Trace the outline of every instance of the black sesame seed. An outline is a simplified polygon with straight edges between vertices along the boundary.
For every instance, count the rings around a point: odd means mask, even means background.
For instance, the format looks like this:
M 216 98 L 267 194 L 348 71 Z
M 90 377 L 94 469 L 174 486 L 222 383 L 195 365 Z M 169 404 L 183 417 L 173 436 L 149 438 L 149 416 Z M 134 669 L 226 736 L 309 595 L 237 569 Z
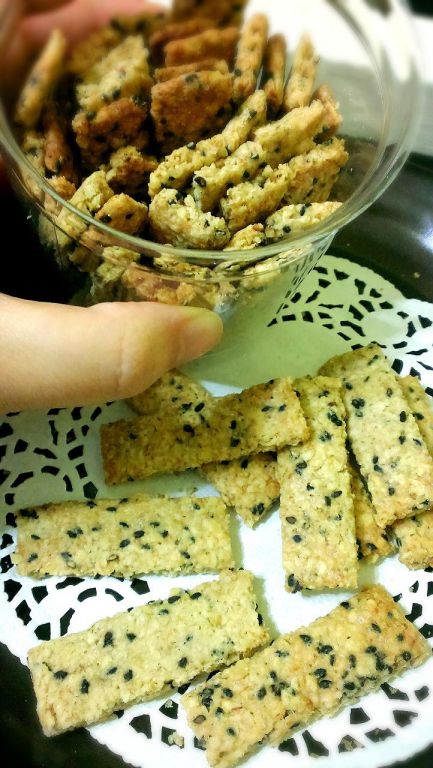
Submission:
M 235 736 L 236 735 L 236 731 L 232 728 L 231 727 L 227 728 L 227 734 L 231 736 Z
M 130 543 L 131 543 L 129 539 L 126 539 L 121 541 L 119 546 L 120 548 L 124 548 L 130 545 Z
M 192 600 L 196 600 L 199 599 L 202 595 L 202 593 L 200 592 L 196 592 L 189 595 Z
M 89 681 L 87 679 L 83 679 L 81 683 L 81 687 L 80 688 L 81 694 L 88 694 L 89 689 L 90 685 Z
M 328 412 L 327 416 L 330 421 L 337 426 L 342 426 L 343 423 L 336 413 L 333 411 L 329 411 L 331 412 Z
M 108 675 L 112 675 L 116 673 L 117 669 L 116 665 L 115 667 L 110 668 L 107 672 Z
M 139 539 L 143 537 L 144 535 L 144 531 L 140 530 L 138 530 L 134 532 L 134 538 Z
M 113 646 L 113 633 L 111 632 L 107 632 L 104 637 L 103 647 L 112 646 Z
M 133 633 L 127 633 L 126 636 L 128 640 L 128 641 L 132 642 L 136 639 L 136 635 Z
M 408 651 L 404 651 L 402 654 L 403 659 L 406 661 L 410 661 L 411 657 L 412 659 L 412 654 Z
M 185 426 L 184 424 L 183 431 L 186 433 L 193 435 L 195 434 L 195 432 L 192 426 L 188 424 L 186 424 Z
M 188 661 L 187 657 L 183 657 L 179 660 L 178 665 L 179 667 L 184 668 L 187 666 L 188 662 Z
M 400 417 L 399 417 L 401 422 L 406 422 L 407 418 L 407 415 L 405 411 L 403 411 L 400 413 Z
M 123 676 L 125 681 L 130 681 L 133 677 L 133 671 L 130 669 L 126 671 Z
M 301 536 L 297 534 L 292 537 L 294 542 L 296 543 L 300 543 L 302 540 L 302 536 Z
M 373 630 L 374 631 L 378 633 L 381 633 L 381 630 L 378 624 L 372 622 L 371 627 Z
M 326 675 L 326 669 L 322 668 L 319 668 L 315 669 L 313 674 L 320 679 L 325 677 Z
M 233 696 L 233 691 L 229 688 L 224 688 L 222 689 L 222 693 L 225 697 L 229 698 L 232 698 Z
M 301 634 L 300 637 L 306 645 L 310 645 L 312 641 L 312 639 L 310 635 L 306 634 Z
M 59 680 L 63 680 L 68 676 L 68 672 L 67 672 L 63 670 L 59 670 L 55 672 L 54 673 L 54 678 Z
M 173 595 L 168 598 L 167 602 L 171 604 L 177 602 L 179 599 L 180 601 L 180 595 Z
M 256 695 L 256 697 L 260 700 L 261 700 L 265 697 L 267 692 L 265 687 L 261 687 L 258 691 Z
M 296 465 L 295 470 L 297 474 L 301 475 L 304 469 L 308 466 L 306 461 L 301 461 Z
M 348 601 L 344 601 L 342 602 L 341 603 L 341 607 L 346 608 L 344 609 L 349 609 L 350 607 L 350 603 Z
M 295 524 L 296 522 L 296 517 L 292 516 L 288 516 L 290 517 L 286 517 L 286 521 L 290 524 Z
M 331 681 L 327 679 L 321 679 L 318 683 L 319 687 L 325 689 L 325 688 L 329 688 L 332 684 L 332 681 Z

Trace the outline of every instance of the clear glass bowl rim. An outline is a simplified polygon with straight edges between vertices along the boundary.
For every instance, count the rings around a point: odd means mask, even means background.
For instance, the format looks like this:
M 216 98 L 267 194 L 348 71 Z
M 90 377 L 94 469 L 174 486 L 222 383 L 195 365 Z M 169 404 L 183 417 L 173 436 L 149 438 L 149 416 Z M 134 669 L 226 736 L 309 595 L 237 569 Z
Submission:
M 214 266 L 219 262 L 257 262 L 284 252 L 310 245 L 332 235 L 362 213 L 381 195 L 397 176 L 408 157 L 418 128 L 422 104 L 421 83 L 421 63 L 408 0 L 394 0 L 394 7 L 403 17 L 407 34 L 411 42 L 411 66 L 410 79 L 405 86 L 406 94 L 410 100 L 409 104 L 411 117 L 401 134 L 396 151 L 390 158 L 385 158 L 387 136 L 382 136 L 375 161 L 359 186 L 347 201 L 330 217 L 319 224 L 308 229 L 305 233 L 290 237 L 272 244 L 258 247 L 250 251 L 240 250 L 204 250 L 180 248 L 125 234 L 106 225 L 81 211 L 58 195 L 48 182 L 34 167 L 19 146 L 11 130 L 3 105 L 0 100 L 0 142 L 7 156 L 20 168 L 24 168 L 41 190 L 55 201 L 61 208 L 65 208 L 72 214 L 104 235 L 112 238 L 112 245 L 154 256 L 169 257 L 176 261 L 204 265 L 208 262 Z M 380 88 L 382 85 L 378 76 L 378 63 L 369 43 L 356 26 L 355 32 L 370 56 Z M 55 224 L 55 220 L 44 208 L 43 213 Z M 385 106 L 385 123 L 389 116 L 389 106 Z M 342 13 L 337 0 L 334 7 Z M 22 179 L 16 174 L 18 181 L 22 186 Z M 382 98 L 386 97 L 382 87 Z M 30 194 L 26 186 L 25 193 Z

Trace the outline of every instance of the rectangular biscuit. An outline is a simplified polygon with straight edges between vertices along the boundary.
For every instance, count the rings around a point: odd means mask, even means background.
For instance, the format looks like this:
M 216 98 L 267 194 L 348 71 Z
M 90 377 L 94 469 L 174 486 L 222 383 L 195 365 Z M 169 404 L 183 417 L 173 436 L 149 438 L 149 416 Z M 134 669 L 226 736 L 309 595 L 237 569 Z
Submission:
M 310 439 L 302 445 L 281 450 L 278 455 L 278 470 L 280 485 L 280 514 L 282 530 L 283 564 L 286 575 L 286 589 L 297 592 L 302 589 L 353 589 L 357 587 L 358 561 L 355 528 L 355 520 L 346 447 L 345 413 L 339 381 L 324 377 L 312 379 L 307 378 L 294 381 L 310 431 Z
M 260 143 L 247 141 L 225 160 L 202 169 L 194 175 L 192 183 L 192 193 L 198 207 L 205 212 L 213 210 L 229 188 L 238 185 L 246 180 L 254 177 L 265 157 Z
M 422 439 L 416 422 L 401 391 L 398 378 L 380 348 L 375 343 L 332 359 L 321 368 L 322 373 L 339 377 L 343 380 L 343 395 L 348 419 L 348 435 L 352 450 L 370 492 L 378 526 L 384 528 L 399 519 L 412 516 L 417 512 L 428 511 L 433 503 L 433 462 Z
M 237 103 L 241 103 L 252 94 L 256 90 L 258 78 L 266 48 L 268 38 L 269 24 L 267 16 L 263 14 L 255 14 L 248 21 L 244 27 L 240 39 L 235 64 L 234 73 L 235 77 L 234 84 L 234 99 Z
M 70 203 L 84 213 L 94 216 L 105 204 L 112 197 L 113 193 L 107 182 L 104 171 L 97 171 L 86 178 L 71 199 Z M 87 224 L 76 215 L 64 208 L 57 218 L 57 224 L 60 230 L 57 234 L 60 248 L 67 247 L 71 240 L 78 239 L 86 229 Z
M 283 198 L 292 178 L 292 172 L 288 164 L 282 164 L 276 169 L 271 171 L 265 182 L 261 184 L 254 181 L 241 183 L 229 189 L 226 195 L 220 202 L 221 211 L 231 232 L 235 232 L 244 228 L 251 224 L 266 218 L 276 210 Z
M 83 163 L 86 167 L 93 170 L 99 168 L 113 151 L 129 146 L 133 146 L 139 150 L 145 149 L 149 142 L 148 131 L 142 128 L 148 114 L 148 107 L 146 102 L 128 97 L 123 97 L 112 101 L 94 112 L 79 111 L 72 120 L 72 125 L 77 143 L 80 149 Z
M 74 161 L 72 151 L 69 145 L 67 135 L 67 121 L 61 113 L 56 102 L 50 101 L 46 106 L 43 112 L 43 126 L 45 141 L 45 147 L 44 160 L 45 168 L 53 175 L 58 175 L 60 174 L 72 183 L 77 183 L 78 175 L 74 167 Z
M 156 83 L 163 83 L 183 75 L 201 72 L 202 71 L 217 71 L 227 75 L 229 69 L 226 61 L 214 58 L 207 58 L 199 61 L 172 67 L 165 67 L 154 70 L 154 78 Z
M 233 509 L 249 527 L 255 527 L 270 510 L 279 497 L 280 489 L 277 473 L 277 465 L 275 453 L 263 453 L 231 461 L 209 464 L 202 466 L 202 471 L 211 484 L 218 490 L 225 504 Z
M 277 478 L 276 456 L 272 454 L 258 454 L 231 461 L 209 464 L 202 467 L 202 472 L 209 481 L 217 489 L 226 505 L 232 507 L 235 511 L 250 527 L 254 527 L 267 513 L 279 496 L 279 484 Z M 214 399 L 206 389 L 179 371 L 172 371 L 166 374 L 147 391 L 129 400 L 130 406 L 140 415 L 149 415 L 158 410 L 175 412 L 192 426 L 201 421 L 202 417 L 208 418 Z
M 19 574 L 40 578 L 49 575 L 85 576 L 108 575 L 131 578 L 139 574 L 157 573 L 174 575 L 181 574 L 215 572 L 234 567 L 229 530 L 229 516 L 223 502 L 217 498 L 153 498 L 146 496 L 137 496 L 129 499 L 68 502 L 25 509 L 18 516 L 18 542 L 14 560 Z
M 149 388 L 142 393 L 129 399 L 128 403 L 135 412 L 140 415 L 149 415 L 159 410 L 166 412 L 174 411 L 183 416 L 187 422 L 191 415 L 196 414 L 197 423 L 201 422 L 200 412 L 206 416 L 213 400 L 212 395 L 201 385 L 180 371 L 174 370 L 166 373 Z
M 377 526 L 375 519 L 375 511 L 361 477 L 358 469 L 351 462 L 350 466 L 351 484 L 354 507 L 356 532 L 356 536 L 358 547 L 358 555 L 360 559 L 371 564 L 375 563 L 380 559 L 388 556 L 394 553 L 395 549 L 387 532 Z
M 54 91 L 59 81 L 64 69 L 67 44 L 64 34 L 58 29 L 54 29 L 41 53 L 30 72 L 19 97 L 15 110 L 14 118 L 17 123 L 28 129 L 35 128 L 38 122 L 44 107 Z
M 319 59 L 316 54 L 311 39 L 305 34 L 301 40 L 295 52 L 294 59 L 289 79 L 284 96 L 284 106 L 287 113 L 293 109 L 307 106 L 310 102 L 312 97 Z
M 202 71 L 186 74 L 165 82 L 156 84 L 152 89 L 151 113 L 155 129 L 155 134 L 165 153 L 185 144 L 198 141 L 221 129 L 226 123 L 232 111 L 231 105 L 233 86 L 233 78 L 231 74 L 217 71 Z
M 103 721 L 115 711 L 161 695 L 168 689 L 174 690 L 203 673 L 208 673 L 249 654 L 268 640 L 268 633 L 258 622 L 252 574 L 242 571 L 237 572 L 227 571 L 218 580 L 199 585 L 190 591 L 176 590 L 167 600 L 158 600 L 98 622 L 88 630 L 43 643 L 29 651 L 28 660 L 37 699 L 37 710 L 45 735 L 53 736 L 68 730 Z
M 158 165 L 156 157 L 143 153 L 134 146 L 127 146 L 119 149 L 110 155 L 106 171 L 107 179 L 108 182 L 115 192 L 122 192 L 131 195 L 147 191 L 150 174 L 155 170 Z
M 177 247 L 182 247 L 209 250 L 217 250 L 227 245 L 230 239 L 230 233 L 224 220 L 209 213 L 204 213 L 196 207 L 193 197 L 189 195 L 183 200 L 181 193 L 174 189 L 164 189 L 153 198 L 149 210 L 149 216 L 152 234 L 156 241 L 164 244 L 168 243 Z
M 427 568 L 433 565 L 433 511 L 407 518 L 394 524 L 393 532 L 398 549 L 398 555 L 401 562 L 411 569 Z M 433 414 L 428 397 L 418 379 L 412 375 L 399 380 L 403 393 L 415 419 L 429 453 L 433 458 Z
M 258 91 L 240 107 L 237 115 L 231 119 L 223 131 L 209 139 L 205 139 L 197 144 L 193 142 L 186 146 L 175 150 L 165 159 L 151 175 L 149 185 L 149 194 L 152 199 L 162 188 L 167 187 L 181 189 L 186 185 L 196 171 L 213 163 L 225 158 L 247 140 L 250 133 L 257 126 L 262 124 L 266 118 L 266 99 L 263 91 Z
M 409 376 L 398 379 L 403 390 L 403 394 L 409 405 L 412 413 L 415 419 L 422 437 L 429 452 L 433 457 L 433 419 L 432 400 L 428 396 L 419 380 L 416 376 Z
M 266 121 L 267 107 L 266 97 L 263 90 L 258 90 L 249 97 L 240 107 L 237 113 L 227 125 L 221 134 L 226 142 L 227 154 L 232 154 L 242 144 L 246 142 L 252 132 L 257 126 L 261 126 Z
M 167 44 L 173 41 L 181 40 L 201 33 L 206 30 L 215 28 L 215 23 L 211 18 L 197 17 L 188 20 L 166 24 L 163 27 L 152 34 L 149 39 L 149 48 L 153 62 L 161 62 L 164 57 L 164 49 Z
M 330 87 L 325 84 L 323 84 L 313 93 L 312 100 L 317 100 L 321 102 L 325 109 L 325 117 L 324 122 L 320 136 L 320 140 L 325 141 L 332 137 L 339 129 L 342 123 L 342 116 L 339 110 L 339 105 Z
M 93 113 L 110 103 L 121 98 L 143 98 L 148 96 L 153 81 L 149 74 L 148 53 L 141 36 L 137 35 L 128 37 L 108 53 L 104 58 L 93 65 L 82 77 L 76 88 L 76 94 L 81 110 L 88 113 Z
M 307 153 L 295 157 L 289 162 L 293 175 L 284 197 L 284 201 L 288 204 L 323 202 L 327 201 L 340 172 L 349 159 L 349 155 L 345 149 L 344 141 L 340 139 L 331 139 L 325 143 L 318 145 Z
M 110 485 L 146 477 L 159 472 L 170 472 L 193 468 L 216 461 L 231 460 L 254 453 L 259 453 L 274 450 L 288 444 L 295 444 L 307 438 L 308 430 L 301 408 L 290 379 L 280 379 L 248 389 L 238 395 L 231 395 L 214 400 L 208 416 L 193 426 L 175 413 L 166 415 L 158 412 L 151 416 L 142 417 L 133 422 L 122 421 L 101 427 L 101 442 L 106 480 Z
M 276 116 L 280 110 L 283 102 L 287 53 L 287 45 L 285 36 L 281 34 L 276 34 L 269 38 L 266 49 L 264 59 L 264 83 L 263 88 L 266 95 L 268 106 L 268 111 L 271 116 Z
M 235 25 L 240 26 L 243 18 L 243 13 L 248 0 L 216 0 L 174 0 L 173 5 L 173 15 L 176 20 L 182 20 L 189 19 L 196 16 L 202 16 L 213 19 L 216 23 L 222 26 L 231 25 Z
M 77 77 L 81 77 L 96 64 L 107 56 L 111 50 L 117 46 L 122 40 L 122 34 L 111 25 L 107 25 L 91 33 L 72 47 L 66 65 L 66 72 Z
M 266 239 L 264 231 L 264 227 L 261 223 L 256 223 L 242 229 L 235 233 L 226 247 L 225 250 L 246 250 L 253 249 L 265 243 Z
M 236 48 L 239 38 L 239 30 L 235 27 L 228 27 L 223 29 L 209 29 L 198 34 L 179 40 L 175 40 L 166 44 L 164 48 L 165 60 L 165 65 L 168 67 L 177 66 L 197 61 L 206 57 L 209 57 L 226 60 L 228 64 L 232 64 Z
M 268 241 L 273 242 L 286 238 L 292 233 L 301 232 L 321 222 L 333 214 L 342 206 L 340 202 L 328 202 L 318 203 L 309 203 L 293 205 L 288 205 L 280 209 L 267 218 L 265 225 L 265 235 Z
M 307 152 L 314 148 L 314 137 L 323 131 L 328 112 L 320 100 L 315 100 L 308 106 L 293 110 L 278 120 L 259 127 L 252 135 L 253 140 L 260 143 L 265 151 L 267 162 L 274 167 L 283 162 L 287 161 L 290 157 Z
M 278 638 L 267 648 L 221 672 L 182 697 L 181 702 L 186 710 L 189 724 L 201 744 L 205 746 L 209 763 L 215 768 L 232 768 L 262 743 L 278 745 L 295 731 L 358 701 L 362 696 L 379 689 L 384 682 L 409 668 L 418 666 L 431 657 L 431 649 L 416 627 L 405 618 L 403 611 L 382 586 L 373 586 L 362 591 L 310 625 Z
M 112 196 L 96 214 L 95 218 L 108 226 L 125 233 L 133 235 L 138 234 L 146 222 L 148 217 L 148 210 L 146 205 L 137 201 L 128 195 L 123 193 Z

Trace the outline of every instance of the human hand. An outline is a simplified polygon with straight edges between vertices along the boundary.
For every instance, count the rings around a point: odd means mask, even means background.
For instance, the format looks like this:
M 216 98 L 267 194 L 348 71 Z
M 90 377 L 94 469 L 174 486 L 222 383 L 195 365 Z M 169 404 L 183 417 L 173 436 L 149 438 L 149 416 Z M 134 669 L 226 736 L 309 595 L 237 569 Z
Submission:
M 133 396 L 152 384 L 165 372 L 205 353 L 221 340 L 222 322 L 214 313 L 205 310 L 150 303 L 115 303 L 83 308 L 25 301 L 0 294 L 0 356 L 4 363 L 0 386 L 0 411 L 14 411 L 23 409 L 82 405 Z M 137 13 L 156 6 L 141 0 L 27 0 L 28 17 L 21 22 L 14 44 L 17 57 L 43 43 L 51 29 L 60 26 L 74 42 L 118 13 Z

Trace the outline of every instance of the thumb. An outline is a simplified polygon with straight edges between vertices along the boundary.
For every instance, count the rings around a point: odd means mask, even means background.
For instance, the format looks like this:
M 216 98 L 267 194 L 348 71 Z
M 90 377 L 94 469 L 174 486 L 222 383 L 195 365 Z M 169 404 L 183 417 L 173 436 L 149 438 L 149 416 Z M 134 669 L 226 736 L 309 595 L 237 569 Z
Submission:
M 102 304 L 91 308 L 84 308 L 26 301 L 0 295 L 0 356 L 5 363 L 0 384 L 0 411 L 5 411 L 90 404 L 133 396 L 152 384 L 166 371 L 202 355 L 218 343 L 222 334 L 222 323 L 218 316 L 208 310 L 151 303 Z

